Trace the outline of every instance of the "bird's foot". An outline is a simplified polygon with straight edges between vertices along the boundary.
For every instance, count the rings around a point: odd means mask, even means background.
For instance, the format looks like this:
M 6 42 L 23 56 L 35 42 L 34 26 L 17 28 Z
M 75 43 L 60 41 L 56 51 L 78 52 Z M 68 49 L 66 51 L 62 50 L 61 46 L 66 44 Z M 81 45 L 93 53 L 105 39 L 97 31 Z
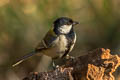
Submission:
M 66 59 L 70 60 L 68 59 L 74 59 L 75 57 L 68 55 L 66 55 Z
M 58 66 L 60 65 L 56 65 L 54 62 L 54 60 L 52 64 L 54 70 L 60 67 Z

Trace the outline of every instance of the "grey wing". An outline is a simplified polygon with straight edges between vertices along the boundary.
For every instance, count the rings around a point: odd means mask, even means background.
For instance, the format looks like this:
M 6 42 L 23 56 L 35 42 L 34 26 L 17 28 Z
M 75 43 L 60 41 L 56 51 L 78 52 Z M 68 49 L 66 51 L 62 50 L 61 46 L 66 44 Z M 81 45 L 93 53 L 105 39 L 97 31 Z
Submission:
M 51 29 L 46 35 L 42 41 L 40 42 L 36 48 L 36 51 L 38 51 L 42 49 L 47 49 L 54 46 L 53 42 L 56 40 L 57 36 L 54 32 L 53 33 Z

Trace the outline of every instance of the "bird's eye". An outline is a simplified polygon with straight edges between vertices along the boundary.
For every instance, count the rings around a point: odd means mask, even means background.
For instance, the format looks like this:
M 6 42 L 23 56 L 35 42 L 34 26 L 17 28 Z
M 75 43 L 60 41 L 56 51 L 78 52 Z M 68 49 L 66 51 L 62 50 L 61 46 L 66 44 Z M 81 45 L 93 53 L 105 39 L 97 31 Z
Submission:
M 67 21 L 67 25 L 70 25 L 74 22 L 71 20 L 70 19 L 68 23 Z
M 71 25 L 71 23 L 69 22 L 67 22 L 66 25 Z
M 73 21 L 71 20 L 68 21 L 71 23 L 73 23 Z

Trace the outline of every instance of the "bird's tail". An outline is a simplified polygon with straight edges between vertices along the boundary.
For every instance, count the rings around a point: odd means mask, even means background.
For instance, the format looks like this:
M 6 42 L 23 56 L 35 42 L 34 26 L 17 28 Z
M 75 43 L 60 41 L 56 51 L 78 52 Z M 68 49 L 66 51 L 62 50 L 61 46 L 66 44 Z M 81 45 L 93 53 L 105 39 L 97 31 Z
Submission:
M 30 57 L 38 53 L 39 52 L 33 51 L 29 53 L 20 58 L 16 63 L 11 66 L 14 67 L 21 63 Z

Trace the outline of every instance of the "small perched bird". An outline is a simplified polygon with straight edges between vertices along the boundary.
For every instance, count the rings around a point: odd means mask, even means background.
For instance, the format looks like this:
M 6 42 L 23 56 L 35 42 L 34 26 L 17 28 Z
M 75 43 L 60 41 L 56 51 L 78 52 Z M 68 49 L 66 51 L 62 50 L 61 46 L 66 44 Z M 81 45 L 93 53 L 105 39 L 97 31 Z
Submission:
M 12 65 L 13 67 L 19 64 L 25 60 L 33 55 L 37 54 L 38 53 L 49 56 L 50 57 L 54 60 L 55 59 L 62 58 L 66 56 L 73 48 L 76 41 L 76 33 L 74 31 L 74 27 L 76 24 L 80 24 L 77 22 L 72 20 L 72 19 L 65 17 L 62 17 L 58 18 L 58 19 L 54 21 L 53 26 L 47 33 L 43 39 L 38 45 L 35 49 L 35 50 L 27 54 L 21 58 L 14 64 Z

